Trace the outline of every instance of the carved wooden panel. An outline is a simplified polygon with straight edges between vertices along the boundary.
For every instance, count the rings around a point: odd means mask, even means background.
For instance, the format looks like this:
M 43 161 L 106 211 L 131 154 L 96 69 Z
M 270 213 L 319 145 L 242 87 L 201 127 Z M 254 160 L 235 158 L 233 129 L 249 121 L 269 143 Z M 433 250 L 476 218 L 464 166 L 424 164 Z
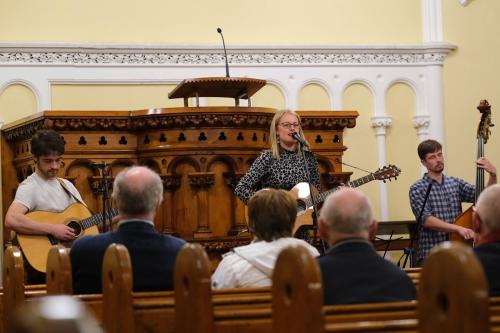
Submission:
M 154 223 L 160 232 L 178 235 L 185 239 L 201 241 L 215 251 L 227 250 L 237 239 L 238 243 L 248 241 L 248 236 L 232 238 L 246 228 L 244 220 L 244 206 L 233 194 L 234 186 L 245 173 L 262 150 L 269 147 L 269 125 L 276 110 L 267 108 L 245 107 L 214 107 L 194 108 L 190 107 L 116 112 L 78 111 L 48 111 L 5 126 L 2 130 L 2 176 L 4 213 L 12 201 L 18 184 L 35 170 L 28 141 L 39 128 L 52 128 L 62 134 L 66 143 L 66 150 L 61 175 L 74 183 L 91 209 L 96 212 L 102 210 L 102 194 L 97 191 L 102 178 L 101 169 L 92 168 L 93 163 L 107 163 L 106 177 L 111 185 L 116 174 L 125 167 L 136 164 L 146 165 L 160 174 L 164 185 L 164 200 Z M 323 188 L 328 188 L 337 182 L 346 180 L 350 174 L 342 172 L 340 161 L 346 148 L 343 144 L 343 129 L 355 127 L 357 112 L 306 111 L 300 112 L 305 135 L 318 157 Z

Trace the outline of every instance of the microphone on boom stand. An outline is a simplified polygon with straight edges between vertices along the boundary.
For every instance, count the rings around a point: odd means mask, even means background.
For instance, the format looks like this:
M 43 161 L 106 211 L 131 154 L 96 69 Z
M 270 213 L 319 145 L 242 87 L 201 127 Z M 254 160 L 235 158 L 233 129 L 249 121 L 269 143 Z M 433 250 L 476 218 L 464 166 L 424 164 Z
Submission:
M 218 29 L 217 27 L 217 32 L 221 35 L 225 57 L 226 75 L 226 77 L 230 78 L 229 72 L 229 68 L 227 54 L 224 38 L 222 33 L 222 29 L 219 27 Z

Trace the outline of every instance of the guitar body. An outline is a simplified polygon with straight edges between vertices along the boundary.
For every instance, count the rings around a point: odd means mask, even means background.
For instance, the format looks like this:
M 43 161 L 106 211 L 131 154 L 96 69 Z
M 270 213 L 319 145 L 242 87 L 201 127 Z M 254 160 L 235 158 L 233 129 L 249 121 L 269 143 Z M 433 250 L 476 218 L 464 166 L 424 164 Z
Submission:
M 38 271 L 42 272 L 46 272 L 46 266 L 48 254 L 52 244 L 47 235 L 36 235 L 18 234 L 17 239 L 22 250 L 26 258 L 31 266 Z M 41 222 L 51 224 L 68 224 L 75 229 L 73 225 L 79 225 L 80 220 L 90 217 L 91 214 L 87 207 L 79 203 L 74 203 L 69 206 L 63 211 L 58 213 L 46 211 L 34 211 L 27 214 L 31 219 L 37 222 Z M 94 225 L 86 229 L 82 227 L 80 229 L 80 233 L 76 232 L 77 237 L 88 235 L 94 235 L 99 233 L 97 226 Z M 71 242 L 68 242 L 65 246 L 71 246 Z
M 294 186 L 289 192 L 297 201 L 297 217 L 294 226 L 292 230 L 292 235 L 295 235 L 299 228 L 305 225 L 313 226 L 313 220 L 312 215 L 314 211 L 312 206 L 307 206 L 306 200 L 310 200 L 310 196 L 309 183 L 303 182 Z M 316 198 L 318 192 L 313 185 L 313 193 Z
M 470 229 L 473 229 L 472 217 L 472 213 L 473 211 L 472 206 L 465 211 L 455 219 L 454 224 L 455 224 L 462 227 Z M 450 233 L 449 236 L 449 240 L 452 241 L 458 241 L 464 243 L 470 244 L 472 242 L 467 240 L 466 240 L 457 233 Z

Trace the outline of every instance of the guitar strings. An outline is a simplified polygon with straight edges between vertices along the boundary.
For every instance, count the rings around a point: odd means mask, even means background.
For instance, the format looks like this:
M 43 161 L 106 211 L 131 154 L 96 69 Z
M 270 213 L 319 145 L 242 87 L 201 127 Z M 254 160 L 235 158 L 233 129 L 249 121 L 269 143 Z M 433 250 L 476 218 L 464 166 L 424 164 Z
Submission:
M 349 164 L 341 161 L 340 159 L 336 159 L 335 161 L 340 164 L 345 165 L 350 167 L 367 173 L 370 174 L 371 172 L 366 170 Z

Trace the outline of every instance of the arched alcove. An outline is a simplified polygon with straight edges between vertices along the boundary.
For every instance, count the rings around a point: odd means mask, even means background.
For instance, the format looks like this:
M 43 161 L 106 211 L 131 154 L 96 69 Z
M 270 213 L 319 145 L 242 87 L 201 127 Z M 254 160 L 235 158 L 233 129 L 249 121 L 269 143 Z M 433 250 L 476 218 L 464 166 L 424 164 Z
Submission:
M 8 86 L 2 91 L 0 91 L 0 120 L 4 121 L 4 123 L 9 123 L 24 117 L 37 113 L 37 99 L 35 93 L 27 86 L 20 83 L 15 83 Z
M 332 104 L 330 100 L 330 97 L 326 89 L 321 85 L 319 83 L 311 82 L 302 87 L 299 93 L 298 98 L 298 110 L 326 110 L 330 109 Z
M 392 118 L 392 125 L 387 129 L 386 136 L 386 154 L 387 162 L 398 166 L 403 171 L 395 182 L 391 183 L 388 187 L 388 203 L 389 215 L 391 220 L 410 220 L 414 218 L 409 204 L 408 195 L 409 186 L 420 177 L 420 165 L 416 150 L 419 141 L 415 129 L 413 128 L 412 119 L 416 112 L 416 99 L 414 90 L 409 84 L 402 82 L 397 82 L 390 86 L 386 93 L 386 114 Z
M 268 82 L 266 86 L 261 89 L 251 98 L 252 106 L 259 107 L 265 107 L 278 109 L 278 110 L 286 108 L 286 102 L 284 94 L 282 89 L 277 85 L 273 83 Z

